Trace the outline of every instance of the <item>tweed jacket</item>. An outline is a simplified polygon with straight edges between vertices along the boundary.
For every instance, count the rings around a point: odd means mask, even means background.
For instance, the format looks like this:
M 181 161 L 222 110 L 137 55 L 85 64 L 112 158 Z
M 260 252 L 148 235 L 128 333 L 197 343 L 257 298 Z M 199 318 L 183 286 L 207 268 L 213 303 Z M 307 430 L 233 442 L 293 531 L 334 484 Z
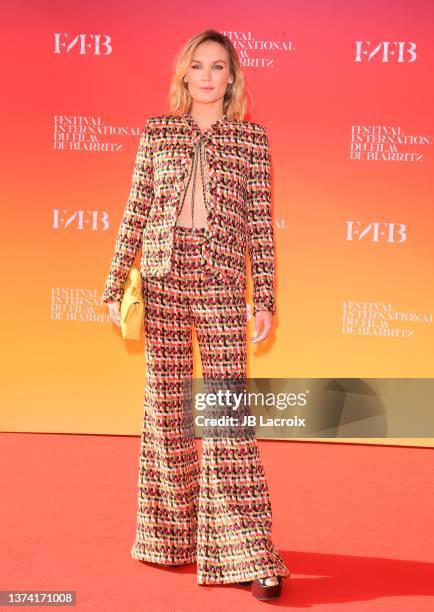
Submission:
M 275 248 L 271 206 L 271 159 L 266 128 L 260 124 L 241 120 L 228 120 L 226 115 L 211 125 L 203 134 L 189 111 L 181 115 L 161 115 L 148 118 L 141 135 L 133 171 L 130 192 L 117 234 L 114 252 L 103 292 L 103 301 L 121 300 L 128 272 L 141 246 L 140 271 L 143 279 L 164 276 L 170 271 L 174 229 L 179 211 L 179 201 L 186 186 L 194 155 L 196 145 L 202 140 L 209 172 L 205 178 L 206 203 L 208 216 L 206 228 L 207 248 L 204 257 L 212 268 L 232 285 L 242 289 L 246 289 L 246 244 L 248 248 L 253 289 L 253 314 L 260 310 L 276 311 L 274 283 L 275 277 L 274 258 Z

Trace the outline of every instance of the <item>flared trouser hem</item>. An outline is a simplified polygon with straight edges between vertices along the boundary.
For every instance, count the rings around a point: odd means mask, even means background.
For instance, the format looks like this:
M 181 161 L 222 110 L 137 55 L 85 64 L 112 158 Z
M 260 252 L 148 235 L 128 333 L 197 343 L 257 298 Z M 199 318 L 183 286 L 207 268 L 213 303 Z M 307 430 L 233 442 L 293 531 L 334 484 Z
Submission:
M 242 570 L 232 570 L 226 575 L 217 575 L 197 572 L 197 583 L 201 585 L 208 584 L 222 584 L 237 583 L 256 579 L 276 576 L 289 577 L 290 573 L 285 565 L 278 564 L 274 567 L 268 565 L 266 569 Z M 140 548 L 135 543 L 131 549 L 131 556 L 134 560 L 143 561 L 159 565 L 169 565 L 177 566 L 193 564 L 197 562 L 197 556 L 191 556 L 190 558 L 182 557 L 168 557 L 163 554 L 149 554 L 145 552 L 140 552 Z
M 170 558 L 163 554 L 150 554 L 139 550 L 144 547 L 139 547 L 136 542 L 131 549 L 131 557 L 136 560 L 143 561 L 163 565 L 187 565 L 191 564 L 196 563 L 196 556 L 187 557 L 181 557 L 177 558 L 172 556 Z

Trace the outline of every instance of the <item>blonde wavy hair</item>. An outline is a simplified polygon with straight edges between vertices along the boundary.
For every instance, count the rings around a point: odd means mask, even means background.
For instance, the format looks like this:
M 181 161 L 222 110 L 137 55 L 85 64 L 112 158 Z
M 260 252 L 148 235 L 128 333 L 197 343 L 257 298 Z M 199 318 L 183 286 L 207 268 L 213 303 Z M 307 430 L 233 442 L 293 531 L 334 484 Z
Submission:
M 178 115 L 190 110 L 192 102 L 187 83 L 183 81 L 191 60 L 198 45 L 207 40 L 212 40 L 222 45 L 227 51 L 229 58 L 229 70 L 234 82 L 228 84 L 224 97 L 223 110 L 229 120 L 243 120 L 247 110 L 247 90 L 238 55 L 230 39 L 216 30 L 208 29 L 191 37 L 177 54 L 174 61 L 174 72 L 170 86 L 168 99 L 171 114 Z

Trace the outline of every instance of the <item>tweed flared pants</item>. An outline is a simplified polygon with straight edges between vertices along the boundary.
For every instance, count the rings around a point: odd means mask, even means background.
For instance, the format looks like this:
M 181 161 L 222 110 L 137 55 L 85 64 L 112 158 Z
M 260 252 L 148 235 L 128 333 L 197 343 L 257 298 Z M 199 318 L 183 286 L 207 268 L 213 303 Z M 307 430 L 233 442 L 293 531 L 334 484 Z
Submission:
M 184 564 L 197 563 L 197 580 L 199 584 L 231 583 L 278 575 L 288 576 L 289 572 L 271 540 L 271 508 L 268 487 L 255 436 L 219 437 L 203 437 L 200 462 L 194 436 L 185 436 L 185 403 L 183 399 L 183 382 L 193 376 L 192 329 L 194 325 L 199 346 L 203 377 L 245 377 L 247 318 L 244 291 L 209 273 L 202 257 L 206 241 L 205 229 L 175 226 L 174 244 L 171 270 L 164 278 L 144 279 L 146 364 L 144 412 L 139 461 L 137 522 L 136 536 L 130 555 L 135 559 L 164 564 Z

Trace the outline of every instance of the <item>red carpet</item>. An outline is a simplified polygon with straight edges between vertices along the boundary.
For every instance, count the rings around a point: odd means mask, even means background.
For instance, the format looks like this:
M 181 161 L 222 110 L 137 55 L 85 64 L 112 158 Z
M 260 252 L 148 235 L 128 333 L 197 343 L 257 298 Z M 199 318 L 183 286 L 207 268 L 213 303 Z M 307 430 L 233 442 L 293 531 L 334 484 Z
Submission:
M 292 573 L 292 577 L 284 581 L 282 597 L 274 602 L 258 602 L 251 597 L 248 585 L 197 586 L 195 565 L 172 569 L 141 563 L 130 558 L 130 548 L 134 539 L 139 437 L 2 433 L 1 438 L 2 481 L 0 590 L 76 590 L 78 610 L 117 611 L 168 610 L 172 611 L 262 609 L 266 606 L 332 610 L 407 611 L 434 610 L 434 498 L 433 491 L 434 469 L 432 449 L 301 442 L 259 441 L 268 480 L 273 507 L 273 539 Z

